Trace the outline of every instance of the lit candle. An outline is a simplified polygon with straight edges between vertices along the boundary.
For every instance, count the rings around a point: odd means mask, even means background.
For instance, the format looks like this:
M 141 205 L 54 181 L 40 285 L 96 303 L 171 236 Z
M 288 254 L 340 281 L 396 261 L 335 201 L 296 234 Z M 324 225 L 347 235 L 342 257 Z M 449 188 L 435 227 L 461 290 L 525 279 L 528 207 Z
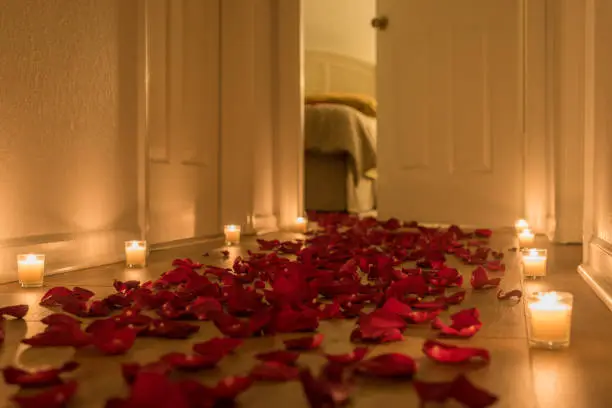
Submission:
M 526 249 L 522 251 L 522 260 L 524 276 L 529 277 L 541 277 L 546 275 L 547 269 L 547 253 L 546 249 Z
M 515 227 L 516 231 L 520 233 L 522 231 L 529 228 L 528 222 L 522 218 L 515 223 Z
M 527 247 L 533 244 L 535 239 L 535 235 L 529 229 L 525 229 L 520 233 L 518 237 L 519 239 L 519 243 L 520 247 Z
M 45 263 L 45 255 L 39 254 L 21 254 L 17 256 L 18 272 L 18 278 L 21 286 L 25 288 L 39 287 L 43 286 Z
M 307 232 L 308 224 L 308 220 L 304 217 L 297 217 L 296 220 L 296 228 L 297 232 L 303 233 Z
M 141 268 L 146 266 L 147 260 L 147 245 L 146 241 L 125 241 L 125 249 L 126 263 L 127 267 L 132 268 Z
M 570 293 L 558 292 L 538 292 L 527 298 L 529 318 L 529 339 L 530 345 L 534 347 L 555 348 L 560 348 L 569 346 L 571 329 L 571 319 L 573 304 L 573 297 Z
M 224 228 L 225 237 L 226 245 L 230 246 L 233 245 L 239 244 L 241 235 L 241 227 L 238 225 L 226 225 Z

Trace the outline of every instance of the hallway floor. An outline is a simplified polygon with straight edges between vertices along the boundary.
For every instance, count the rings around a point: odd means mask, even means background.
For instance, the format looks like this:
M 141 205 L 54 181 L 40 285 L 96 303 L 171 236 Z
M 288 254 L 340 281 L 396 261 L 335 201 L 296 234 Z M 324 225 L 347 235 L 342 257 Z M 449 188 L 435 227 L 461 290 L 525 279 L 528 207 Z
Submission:
M 473 384 L 499 396 L 499 402 L 494 407 L 547 408 L 609 407 L 612 403 L 612 392 L 610 388 L 612 357 L 609 346 L 612 342 L 611 314 L 576 272 L 582 252 L 580 246 L 548 246 L 544 238 L 538 238 L 538 247 L 549 247 L 549 273 L 545 280 L 522 282 L 518 266 L 517 253 L 507 250 L 514 245 L 514 236 L 506 231 L 493 234 L 489 245 L 494 249 L 505 249 L 506 274 L 490 273 L 492 277 L 503 276 L 500 288 L 507 290 L 521 288 L 525 292 L 548 289 L 571 292 L 575 295 L 571 347 L 560 352 L 528 349 L 523 304 L 509 301 L 498 301 L 495 289 L 475 292 L 470 287 L 470 274 L 474 267 L 461 265 L 453 258 L 449 265 L 460 269 L 464 276 L 463 286 L 467 292 L 464 302 L 450 309 L 454 312 L 463 308 L 478 307 L 483 328 L 471 338 L 441 340 L 448 343 L 487 348 L 491 354 L 490 365 L 446 366 L 427 359 L 421 351 L 423 340 L 435 336 L 429 325 L 406 328 L 404 341 L 372 345 L 369 357 L 386 352 L 402 352 L 415 358 L 419 367 L 417 379 L 429 381 L 446 381 L 463 371 Z M 30 309 L 24 320 L 9 320 L 5 321 L 6 339 L 0 349 L 0 367 L 11 366 L 34 369 L 45 365 L 58 366 L 73 359 L 81 364 L 75 372 L 64 375 L 65 379 L 76 378 L 79 388 L 69 407 L 103 407 L 107 399 L 127 396 L 128 389 L 121 374 L 120 363 L 131 362 L 149 363 L 170 352 L 190 353 L 192 345 L 221 335 L 211 322 L 193 323 L 200 326 L 199 332 L 185 340 L 139 338 L 125 355 L 104 356 L 90 346 L 76 350 L 68 347 L 54 348 L 32 348 L 19 342 L 45 330 L 41 320 L 55 311 L 38 305 L 43 294 L 53 286 L 81 287 L 91 290 L 100 298 L 114 293 L 113 280 L 155 280 L 162 273 L 170 269 L 173 259 L 188 257 L 198 262 L 231 268 L 235 256 L 248 256 L 247 251 L 259 251 L 254 238 L 247 236 L 239 246 L 229 248 L 229 258 L 223 258 L 215 242 L 152 252 L 148 268 L 139 270 L 125 269 L 123 265 L 113 265 L 47 277 L 44 289 L 22 289 L 16 284 L 0 285 L 0 307 L 18 304 L 28 304 Z M 271 337 L 248 338 L 236 352 L 225 357 L 215 369 L 180 375 L 176 378 L 194 378 L 211 385 L 224 376 L 246 374 L 255 364 L 254 354 L 283 348 L 283 339 L 302 337 L 307 334 L 284 334 Z M 368 378 L 359 378 L 351 399 L 354 407 L 418 407 L 418 399 L 409 381 Z M 281 383 L 257 382 L 237 398 L 242 407 L 308 407 L 299 380 Z M 350 352 L 356 345 L 350 343 L 349 336 L 355 325 L 354 319 L 320 321 L 318 332 L 325 335 L 321 350 L 333 354 Z M 310 366 L 316 373 L 326 360 L 316 351 L 306 351 L 299 359 L 300 364 Z M 12 406 L 9 399 L 19 388 L 0 381 L 1 408 Z M 267 235 L 263 238 L 285 240 L 303 236 L 296 234 L 280 233 Z M 448 407 L 460 406 L 449 402 Z

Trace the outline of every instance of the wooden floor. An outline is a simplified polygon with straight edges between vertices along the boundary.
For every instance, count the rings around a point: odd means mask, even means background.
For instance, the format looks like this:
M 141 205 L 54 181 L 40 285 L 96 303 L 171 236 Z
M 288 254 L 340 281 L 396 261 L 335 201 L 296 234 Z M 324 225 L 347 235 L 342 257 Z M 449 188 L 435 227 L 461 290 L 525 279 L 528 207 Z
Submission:
M 528 349 L 523 305 L 497 301 L 494 290 L 468 294 L 461 307 L 477 306 L 481 312 L 482 330 L 471 339 L 456 343 L 488 348 L 492 354 L 491 365 L 470 370 L 467 375 L 473 383 L 500 395 L 499 407 L 541 408 L 592 408 L 612 406 L 612 314 L 595 295 L 576 272 L 581 254 L 580 246 L 549 246 L 550 273 L 544 281 L 526 283 L 523 290 L 530 291 L 546 288 L 569 291 L 575 295 L 572 340 L 571 348 L 564 351 L 537 351 Z M 231 248 L 230 260 L 224 260 L 211 243 L 154 252 L 151 256 L 150 267 L 142 270 L 126 270 L 121 264 L 47 277 L 45 288 L 24 290 L 16 284 L 0 285 L 0 306 L 27 303 L 32 308 L 24 321 L 8 321 L 5 344 L 0 348 L 0 364 L 35 368 L 47 364 L 55 366 L 74 358 L 82 365 L 73 375 L 81 386 L 70 407 L 103 407 L 106 399 L 125 396 L 127 389 L 121 376 L 119 362 L 149 362 L 170 351 L 191 352 L 191 344 L 219 335 L 212 323 L 202 323 L 202 330 L 190 340 L 174 340 L 139 338 L 133 348 L 124 356 L 114 357 L 101 356 L 88 348 L 76 352 L 70 348 L 32 349 L 20 343 L 21 339 L 39 333 L 44 327 L 40 320 L 52 312 L 37 305 L 41 295 L 51 286 L 86 287 L 102 297 L 114 292 L 112 279 L 145 281 L 156 278 L 170 267 L 170 262 L 177 257 L 190 257 L 195 260 L 218 265 L 229 265 L 234 257 L 257 248 L 253 239 L 248 239 L 239 247 Z M 353 407 L 417 407 L 418 403 L 412 387 L 405 383 L 369 380 L 361 383 L 354 395 Z M 239 401 L 242 407 L 307 407 L 299 381 L 280 384 L 257 384 L 240 396 Z M 409 329 L 405 333 L 406 341 L 375 347 L 375 352 L 397 351 L 406 353 L 418 359 L 420 367 L 419 377 L 426 380 L 445 380 L 466 369 L 459 367 L 444 367 L 424 359 L 421 350 L 423 339 L 432 335 L 430 329 Z M 218 369 L 194 376 L 206 382 L 212 382 L 224 375 L 245 373 L 254 365 L 253 354 L 282 347 L 281 339 L 291 337 L 287 336 L 250 339 L 233 355 L 223 360 Z M 320 331 L 326 335 L 323 345 L 324 350 L 331 353 L 349 352 L 353 347 L 348 340 L 355 321 L 334 321 L 321 322 Z M 505 290 L 524 286 L 519 276 L 516 253 L 507 251 L 505 261 L 509 267 L 501 284 Z M 491 246 L 499 249 L 514 246 L 511 234 L 494 234 Z M 1 407 L 11 407 L 8 399 L 18 388 L 6 385 L 0 380 Z M 301 361 L 317 369 L 324 360 L 314 353 L 306 354 Z M 471 267 L 462 267 L 468 285 Z M 288 234 L 276 234 L 269 237 L 290 238 Z M 211 256 L 203 259 L 202 254 L 209 251 Z

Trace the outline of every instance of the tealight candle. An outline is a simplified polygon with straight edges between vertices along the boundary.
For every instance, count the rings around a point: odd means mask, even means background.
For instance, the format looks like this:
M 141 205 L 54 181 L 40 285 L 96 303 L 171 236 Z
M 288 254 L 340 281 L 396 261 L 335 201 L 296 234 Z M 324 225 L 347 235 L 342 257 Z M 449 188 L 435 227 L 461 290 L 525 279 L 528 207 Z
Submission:
M 546 275 L 547 269 L 547 249 L 535 249 L 524 249 L 522 252 L 522 258 L 523 272 L 525 277 L 541 277 Z
M 24 288 L 43 287 L 45 263 L 45 255 L 41 254 L 21 254 L 17 256 L 18 274 L 18 278 L 20 285 Z
M 132 268 L 141 268 L 146 266 L 147 260 L 147 245 L 146 241 L 125 241 L 125 249 L 126 263 L 127 267 Z
M 515 227 L 516 231 L 520 233 L 522 231 L 529 228 L 528 222 L 522 218 L 515 223 Z
M 525 229 L 520 233 L 518 237 L 519 239 L 519 246 L 522 247 L 527 247 L 533 244 L 535 239 L 535 235 L 529 229 Z
M 308 220 L 304 217 L 297 217 L 296 220 L 296 228 L 297 232 L 304 233 L 306 233 L 308 228 Z
M 238 225 L 226 225 L 224 228 L 225 237 L 226 245 L 230 246 L 233 245 L 239 244 L 241 235 L 241 227 Z
M 568 347 L 570 343 L 571 325 L 571 320 L 573 304 L 573 298 L 572 294 L 564 292 L 537 292 L 527 298 L 529 344 L 533 347 L 553 349 Z

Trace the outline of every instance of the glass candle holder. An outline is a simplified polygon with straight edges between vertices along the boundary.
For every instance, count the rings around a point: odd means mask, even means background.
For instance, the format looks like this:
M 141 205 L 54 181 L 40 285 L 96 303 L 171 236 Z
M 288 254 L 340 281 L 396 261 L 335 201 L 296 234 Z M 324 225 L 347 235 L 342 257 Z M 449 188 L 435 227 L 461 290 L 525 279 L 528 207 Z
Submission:
M 534 348 L 556 349 L 560 349 L 568 347 L 570 342 L 573 302 L 573 294 L 565 292 L 537 292 L 530 295 L 526 298 L 528 324 L 528 337 L 530 346 Z
M 531 230 L 529 229 L 524 229 L 518 236 L 519 242 L 519 246 L 522 248 L 528 247 L 532 246 L 535 240 L 535 236 Z
M 542 277 L 546 276 L 547 270 L 547 249 L 539 249 L 531 248 L 521 250 L 522 265 L 523 273 L 524 277 L 531 278 L 535 278 Z
M 521 233 L 523 230 L 528 229 L 529 229 L 529 225 L 527 221 L 523 219 L 519 219 L 521 220 L 517 220 L 515 224 L 515 229 L 517 233 Z
M 304 217 L 297 217 L 296 220 L 296 231 L 300 233 L 306 233 L 308 228 L 308 219 Z
M 224 229 L 225 239 L 226 245 L 230 246 L 239 244 L 240 243 L 241 233 L 241 227 L 238 225 L 225 225 Z
M 42 287 L 44 282 L 45 264 L 45 254 L 21 254 L 17 256 L 18 278 L 21 287 L 26 288 Z
M 147 241 L 142 241 L 135 240 L 131 241 L 125 241 L 125 248 L 126 266 L 129 268 L 144 268 L 147 264 L 147 258 L 148 252 Z

